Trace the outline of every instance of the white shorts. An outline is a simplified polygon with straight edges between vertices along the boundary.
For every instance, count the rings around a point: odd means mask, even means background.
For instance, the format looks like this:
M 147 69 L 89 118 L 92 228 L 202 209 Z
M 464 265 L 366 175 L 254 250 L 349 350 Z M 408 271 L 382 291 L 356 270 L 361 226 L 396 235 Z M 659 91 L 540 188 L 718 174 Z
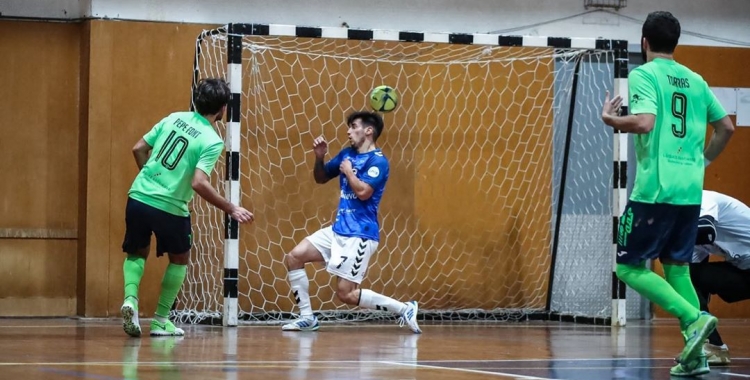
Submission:
M 375 252 L 379 243 L 376 241 L 355 237 L 348 237 L 339 235 L 334 232 L 330 226 L 319 230 L 306 238 L 321 254 L 326 264 L 326 268 L 327 272 L 358 284 L 360 284 L 364 278 L 370 258 Z

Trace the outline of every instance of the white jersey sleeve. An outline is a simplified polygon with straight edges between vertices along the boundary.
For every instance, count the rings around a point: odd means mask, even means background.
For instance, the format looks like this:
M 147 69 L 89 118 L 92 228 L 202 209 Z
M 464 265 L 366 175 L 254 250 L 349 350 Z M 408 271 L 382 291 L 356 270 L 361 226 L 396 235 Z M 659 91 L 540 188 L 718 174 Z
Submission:
M 703 191 L 701 210 L 701 216 L 708 216 L 714 219 L 716 230 L 716 238 L 713 246 L 700 246 L 695 249 L 693 261 L 704 259 L 708 253 L 724 256 L 726 260 L 741 269 L 750 269 L 750 208 L 740 201 L 727 195 L 711 191 Z
M 718 193 L 711 191 L 707 191 L 703 190 L 702 197 L 700 217 L 709 216 L 714 219 L 714 221 L 718 222 L 720 217 L 719 212 L 719 204 L 720 198 L 723 194 Z

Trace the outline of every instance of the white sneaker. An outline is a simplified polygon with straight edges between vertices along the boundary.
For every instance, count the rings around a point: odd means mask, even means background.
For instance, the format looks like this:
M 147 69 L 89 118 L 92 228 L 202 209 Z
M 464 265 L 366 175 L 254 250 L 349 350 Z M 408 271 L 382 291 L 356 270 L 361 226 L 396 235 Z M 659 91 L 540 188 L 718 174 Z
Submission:
M 123 320 L 123 329 L 129 336 L 134 337 L 141 337 L 141 329 L 139 323 L 138 310 L 137 303 L 130 298 L 127 298 L 124 302 L 121 308 L 121 313 Z
M 708 364 L 713 365 L 728 365 L 731 361 L 728 346 L 725 344 L 721 346 L 714 345 L 709 343 L 704 343 L 703 349 L 706 354 Z
M 315 331 L 319 329 L 319 323 L 318 319 L 314 316 L 310 317 L 303 317 L 282 326 L 282 331 Z
M 399 319 L 399 326 L 402 327 L 406 323 L 411 331 L 416 334 L 421 334 L 422 331 L 419 327 L 416 319 L 418 311 L 418 305 L 416 301 L 410 301 L 406 302 L 407 308 Z

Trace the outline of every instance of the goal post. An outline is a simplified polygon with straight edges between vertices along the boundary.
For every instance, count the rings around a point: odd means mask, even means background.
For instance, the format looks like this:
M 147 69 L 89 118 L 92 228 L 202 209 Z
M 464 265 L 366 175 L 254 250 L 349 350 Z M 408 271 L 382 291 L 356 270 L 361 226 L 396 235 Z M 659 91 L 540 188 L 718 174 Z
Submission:
M 395 111 L 383 115 L 386 126 L 379 144 L 390 161 L 391 174 L 380 210 L 381 242 L 362 285 L 399 299 L 420 301 L 420 320 L 541 319 L 620 325 L 626 322 L 625 286 L 614 274 L 616 227 L 626 201 L 627 134 L 614 133 L 598 120 L 605 90 L 627 99 L 627 40 L 416 32 L 257 24 L 231 24 L 201 33 L 196 41 L 193 86 L 204 77 L 226 77 L 233 92 L 225 120 L 217 125 L 228 150 L 211 175 L 212 183 L 232 202 L 256 213 L 256 223 L 243 227 L 196 196 L 192 204 L 194 246 L 188 276 L 172 315 L 183 322 L 209 322 L 232 326 L 245 322 L 277 323 L 295 317 L 296 308 L 287 283 L 283 258 L 302 238 L 333 222 L 339 194 L 334 184 L 319 186 L 312 179 L 311 141 L 320 134 L 329 139 L 329 157 L 345 145 L 344 119 L 348 112 L 367 108 L 366 93 L 384 83 L 398 90 L 401 102 Z M 322 320 L 368 320 L 393 318 L 388 313 L 351 308 L 333 299 L 333 281 L 322 266 L 308 265 L 312 306 Z

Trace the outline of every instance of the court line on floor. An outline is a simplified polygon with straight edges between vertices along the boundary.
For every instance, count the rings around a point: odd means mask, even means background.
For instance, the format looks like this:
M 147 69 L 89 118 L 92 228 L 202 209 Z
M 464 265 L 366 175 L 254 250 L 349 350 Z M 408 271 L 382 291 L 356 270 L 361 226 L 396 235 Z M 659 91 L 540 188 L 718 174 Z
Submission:
M 675 357 L 665 357 L 661 358 L 655 357 L 638 358 L 622 357 L 616 358 L 544 358 L 522 359 L 458 359 L 454 360 L 444 359 L 438 359 L 434 360 L 426 359 L 419 359 L 420 362 L 440 363 L 461 362 L 525 362 L 548 361 L 603 361 L 626 360 L 668 360 L 673 361 Z M 732 357 L 731 360 L 750 360 L 750 358 L 738 358 Z M 409 363 L 408 361 L 404 361 L 402 362 Z
M 91 374 L 85 372 L 77 371 L 63 370 L 51 368 L 41 368 L 40 370 L 41 372 L 52 373 L 68 377 L 86 378 L 90 379 L 105 380 L 118 380 L 123 378 L 121 377 L 114 377 L 105 375 Z
M 578 330 L 603 330 L 611 328 L 611 326 L 578 324 L 566 322 L 553 322 L 539 323 L 535 321 L 523 322 L 512 322 L 496 321 L 498 322 L 476 323 L 436 324 L 434 325 L 422 322 L 422 327 L 433 328 L 470 328 L 481 327 L 504 328 L 514 328 L 531 329 L 548 328 L 550 324 L 558 325 L 562 324 L 571 326 L 571 329 Z M 13 329 L 28 328 L 78 328 L 82 327 L 91 328 L 108 328 L 120 326 L 120 321 L 114 320 L 97 321 L 76 320 L 64 325 L 4 325 L 0 324 L 0 329 L 15 328 Z M 339 322 L 321 322 L 322 327 L 347 329 L 351 328 L 376 327 L 391 327 L 396 324 L 395 320 L 393 323 L 370 323 L 366 322 L 345 324 L 336 324 Z M 281 321 L 267 324 L 247 324 L 233 327 L 236 328 L 251 328 L 255 329 L 264 328 L 277 328 L 282 325 L 285 321 Z M 206 325 L 180 324 L 181 326 L 194 327 L 201 329 L 214 329 L 227 327 L 218 325 Z M 629 329 L 653 328 L 655 326 L 649 325 L 630 325 Z M 150 319 L 142 318 L 141 321 L 149 321 Z
M 439 370 L 444 370 L 467 373 L 496 376 L 511 377 L 518 379 L 537 380 L 556 380 L 552 378 L 529 376 L 509 373 L 468 369 L 452 367 L 436 366 L 404 362 L 405 363 L 388 361 L 383 361 L 380 363 L 395 366 L 419 368 Z
M 360 360 L 316 360 L 306 361 L 306 363 L 313 364 L 329 364 L 336 363 L 359 364 L 398 363 L 401 365 L 424 365 L 418 363 L 435 363 L 439 364 L 448 363 L 475 363 L 479 362 L 486 363 L 531 362 L 588 361 L 636 360 L 672 360 L 675 358 L 598 358 L 586 359 L 582 358 L 574 359 L 565 359 L 558 358 L 554 359 L 495 359 L 453 360 L 429 360 L 423 359 L 416 361 Z M 265 364 L 295 364 L 300 362 L 297 360 L 286 360 L 282 361 L 274 360 L 234 360 L 230 361 L 171 361 L 167 362 L 161 361 L 139 361 L 138 364 L 145 366 L 154 366 L 172 364 L 197 365 L 242 365 Z M 127 364 L 131 362 L 125 361 L 74 361 L 70 362 L 0 362 L 0 366 L 102 366 L 109 366 Z M 750 360 L 750 358 L 732 358 L 732 360 Z
M 737 377 L 750 378 L 750 375 L 740 374 L 733 373 L 729 372 L 721 372 L 721 374 L 731 376 Z M 733 357 L 732 359 L 734 359 Z

